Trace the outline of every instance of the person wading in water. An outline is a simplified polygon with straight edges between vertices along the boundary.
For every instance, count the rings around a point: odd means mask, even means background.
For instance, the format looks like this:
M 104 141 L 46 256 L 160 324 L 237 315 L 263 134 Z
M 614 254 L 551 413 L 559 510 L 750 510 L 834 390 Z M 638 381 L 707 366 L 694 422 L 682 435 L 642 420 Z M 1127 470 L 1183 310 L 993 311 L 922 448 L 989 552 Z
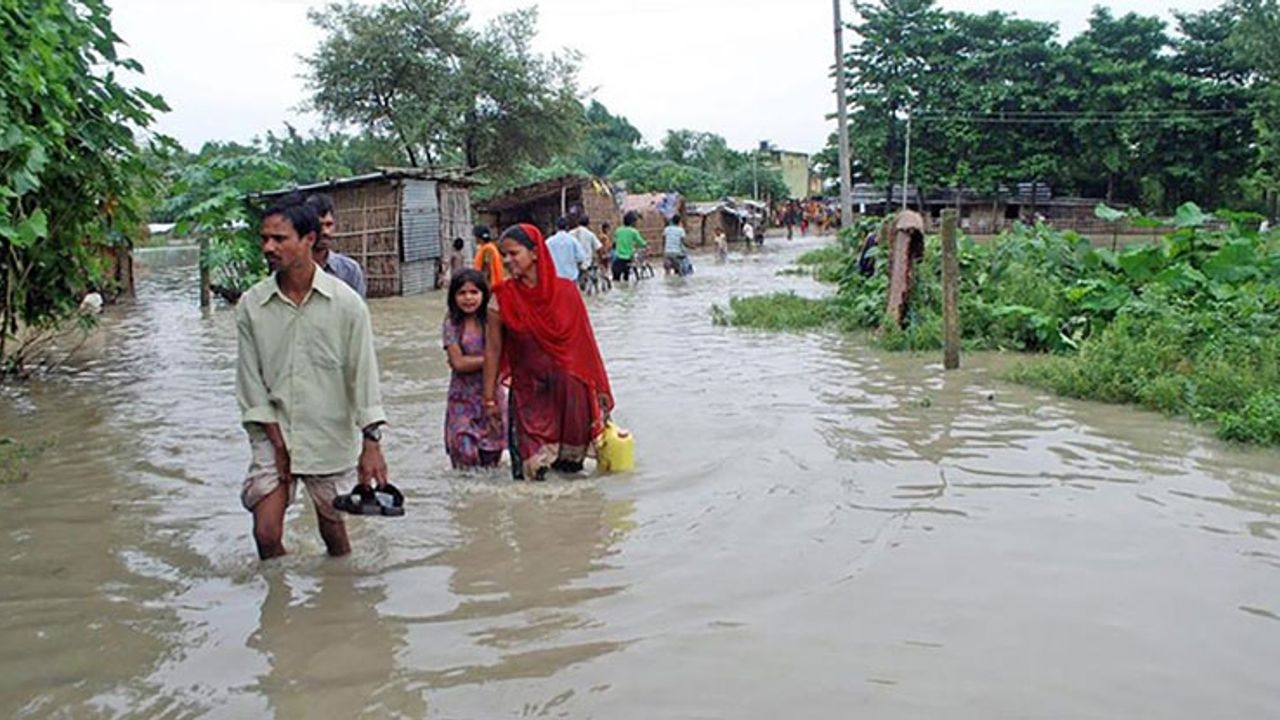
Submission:
M 497 305 L 489 314 L 485 345 L 483 405 L 494 426 L 500 425 L 502 416 L 497 393 L 500 382 L 510 384 L 509 441 L 514 478 L 543 479 L 549 468 L 566 473 L 581 472 L 584 460 L 603 432 L 605 420 L 614 407 L 612 392 L 581 293 L 574 282 L 557 276 L 552 257 L 538 228 L 523 223 L 509 228 L 501 235 L 500 244 L 509 279 L 493 290 Z
M 238 357 L 236 391 L 241 418 L 251 443 L 251 463 L 241 491 L 242 505 L 254 515 L 254 538 L 262 560 L 284 555 L 283 533 L 286 508 L 294 498 L 299 483 L 305 486 L 316 510 L 320 534 L 331 557 L 351 552 L 344 521 L 333 505 L 339 483 L 387 484 L 387 469 L 380 445 L 382 424 L 387 420 L 382 407 L 370 315 L 364 302 L 349 286 L 319 269 L 311 254 L 320 228 L 315 210 L 297 198 L 288 198 L 264 213 L 260 229 L 261 247 L 272 273 L 247 291 L 236 306 Z

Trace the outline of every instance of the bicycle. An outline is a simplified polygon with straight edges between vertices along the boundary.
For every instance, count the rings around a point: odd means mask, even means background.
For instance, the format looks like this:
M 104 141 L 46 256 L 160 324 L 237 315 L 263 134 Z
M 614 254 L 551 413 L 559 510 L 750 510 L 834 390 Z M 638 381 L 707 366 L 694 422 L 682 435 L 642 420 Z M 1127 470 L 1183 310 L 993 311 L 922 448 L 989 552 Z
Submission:
M 608 274 L 599 265 L 592 265 L 581 273 L 579 279 L 579 287 L 585 294 L 590 295 L 607 291 L 612 289 L 612 282 Z
M 638 250 L 634 258 L 631 268 L 631 273 L 637 280 L 646 278 L 652 278 L 657 275 L 653 266 L 650 262 L 647 250 Z

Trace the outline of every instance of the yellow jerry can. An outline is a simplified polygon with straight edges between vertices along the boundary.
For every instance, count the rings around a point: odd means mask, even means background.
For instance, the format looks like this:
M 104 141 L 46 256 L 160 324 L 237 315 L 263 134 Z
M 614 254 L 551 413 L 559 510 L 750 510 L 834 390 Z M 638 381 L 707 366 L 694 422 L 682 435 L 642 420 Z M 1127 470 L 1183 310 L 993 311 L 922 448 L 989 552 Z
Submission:
M 597 451 L 598 467 L 601 472 L 617 473 L 630 471 L 634 469 L 634 436 L 627 430 L 620 428 L 610 420 L 605 426 Z

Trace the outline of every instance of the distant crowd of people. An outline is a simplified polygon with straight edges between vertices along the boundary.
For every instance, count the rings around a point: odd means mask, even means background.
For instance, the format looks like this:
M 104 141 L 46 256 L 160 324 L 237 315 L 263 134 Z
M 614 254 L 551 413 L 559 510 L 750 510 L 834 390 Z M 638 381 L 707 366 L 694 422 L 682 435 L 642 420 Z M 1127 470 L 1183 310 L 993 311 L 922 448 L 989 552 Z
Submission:
M 571 219 L 565 215 L 556 220 L 553 232 L 546 240 L 558 276 L 576 283 L 584 290 L 590 281 L 608 277 L 613 283 L 639 279 L 641 267 L 647 265 L 649 256 L 649 243 L 637 227 L 639 213 L 629 212 L 622 217 L 622 225 L 614 230 L 608 222 L 601 224 L 599 235 L 591 229 L 592 219 L 583 213 Z M 473 259 L 467 257 L 463 238 L 455 238 L 452 250 L 442 262 L 442 285 L 447 285 L 450 277 L 465 268 L 472 267 L 483 272 L 492 287 L 503 279 L 500 255 L 487 225 L 476 225 L 473 236 L 477 249 Z M 663 265 L 667 274 L 685 276 L 694 272 L 686 244 L 687 235 L 678 214 L 667 219 L 662 232 Z M 724 232 L 719 231 L 715 240 L 717 256 L 722 261 L 727 254 L 728 244 Z
M 816 229 L 818 234 L 826 234 L 840 227 L 839 209 L 831 203 L 815 199 L 807 200 L 790 200 L 774 210 L 774 225 L 785 226 L 788 240 L 792 239 L 797 228 L 802 236 L 807 235 L 811 229 Z

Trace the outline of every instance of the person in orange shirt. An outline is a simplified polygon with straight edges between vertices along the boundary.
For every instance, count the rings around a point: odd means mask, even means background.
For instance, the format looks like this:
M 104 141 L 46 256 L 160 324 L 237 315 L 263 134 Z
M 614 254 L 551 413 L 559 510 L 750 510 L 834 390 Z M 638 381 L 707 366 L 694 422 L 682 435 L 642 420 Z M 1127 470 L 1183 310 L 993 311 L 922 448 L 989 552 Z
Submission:
M 503 281 L 504 275 L 501 254 L 492 237 L 489 227 L 482 224 L 474 226 L 473 233 L 477 243 L 477 251 L 474 261 L 474 267 L 485 275 L 491 289 Z

